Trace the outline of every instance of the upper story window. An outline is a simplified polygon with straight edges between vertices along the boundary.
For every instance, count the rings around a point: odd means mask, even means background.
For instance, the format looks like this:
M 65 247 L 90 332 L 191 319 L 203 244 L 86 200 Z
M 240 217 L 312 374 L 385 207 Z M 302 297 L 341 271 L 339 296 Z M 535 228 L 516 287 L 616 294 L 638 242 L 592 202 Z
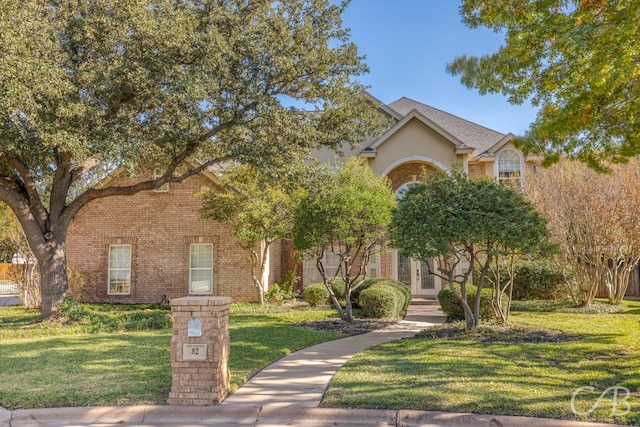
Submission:
M 520 184 L 522 179 L 522 167 L 520 155 L 514 149 L 506 149 L 499 153 L 498 158 L 498 182 L 503 183 Z
M 157 192 L 168 192 L 169 190 L 169 183 L 166 183 L 155 189 L 152 191 Z M 163 175 L 163 171 L 160 169 L 156 168 L 153 172 L 153 178 L 154 180 L 159 178 Z

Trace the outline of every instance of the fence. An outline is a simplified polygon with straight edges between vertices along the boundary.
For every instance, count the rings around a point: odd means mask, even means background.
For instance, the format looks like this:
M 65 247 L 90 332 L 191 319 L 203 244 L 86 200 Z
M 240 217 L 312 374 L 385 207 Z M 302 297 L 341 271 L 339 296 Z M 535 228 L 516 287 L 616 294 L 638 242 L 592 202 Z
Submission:
M 624 297 L 640 297 L 640 264 L 631 272 L 629 279 L 629 283 Z M 598 298 L 608 298 L 608 291 L 605 283 L 603 279 L 599 285 L 598 290 L 596 296 Z
M 17 280 L 21 279 L 22 273 L 22 266 L 14 264 L 0 264 L 0 295 L 17 295 L 18 291 Z

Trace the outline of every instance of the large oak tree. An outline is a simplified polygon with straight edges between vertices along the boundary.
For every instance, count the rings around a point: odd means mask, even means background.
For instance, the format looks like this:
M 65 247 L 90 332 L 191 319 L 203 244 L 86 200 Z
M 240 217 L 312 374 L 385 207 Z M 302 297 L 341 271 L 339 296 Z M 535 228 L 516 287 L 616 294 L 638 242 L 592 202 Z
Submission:
M 285 167 L 309 148 L 357 141 L 365 134 L 376 112 L 358 96 L 363 89 L 353 78 L 367 70 L 340 19 L 346 4 L 335 5 L 325 0 L 26 0 L 4 2 L 0 12 L 0 186 L 0 199 L 15 212 L 37 260 L 42 278 L 42 316 L 47 317 L 56 311 L 67 290 L 65 249 L 68 227 L 79 210 L 93 200 L 115 195 L 130 195 L 171 182 L 179 182 L 215 164 L 232 159 L 272 171 Z M 133 184 L 124 186 L 91 186 L 100 178 L 116 169 L 137 179 Z M 141 178 L 146 167 L 162 168 L 158 178 Z
M 539 110 L 537 117 L 522 140 L 526 149 L 545 154 L 552 161 L 563 155 L 579 159 L 595 167 L 601 167 L 605 161 L 623 161 L 640 153 L 640 86 L 638 82 L 640 75 L 640 2 L 628 0 L 464 0 L 461 9 L 462 20 L 472 28 L 485 26 L 505 35 L 504 45 L 495 53 L 479 57 L 458 57 L 448 67 L 449 71 L 460 76 L 463 83 L 484 93 L 504 93 L 512 103 L 522 103 L 529 99 Z

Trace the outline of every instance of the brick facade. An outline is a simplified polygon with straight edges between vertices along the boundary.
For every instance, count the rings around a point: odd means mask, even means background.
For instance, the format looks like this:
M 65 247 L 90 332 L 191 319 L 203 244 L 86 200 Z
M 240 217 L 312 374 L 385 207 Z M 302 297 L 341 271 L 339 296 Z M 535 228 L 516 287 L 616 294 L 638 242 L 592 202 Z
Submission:
M 477 163 L 475 164 L 469 164 L 468 169 L 468 176 L 471 178 L 479 178 L 484 177 L 486 176 L 485 171 L 485 167 L 484 163 Z
M 391 182 L 392 190 L 395 192 L 403 185 L 407 183 L 420 181 L 424 172 L 430 173 L 434 173 L 439 170 L 434 167 L 425 163 L 415 162 L 405 163 L 398 166 L 389 172 L 387 176 Z
M 204 187 L 215 187 L 214 183 L 203 175 L 187 179 L 182 184 L 170 183 L 168 192 L 143 191 L 132 196 L 115 196 L 93 201 L 79 212 L 69 229 L 67 245 L 67 266 L 77 269 L 84 275 L 85 283 L 82 296 L 83 300 L 92 302 L 143 303 L 158 303 L 165 297 L 170 299 L 189 295 L 189 276 L 190 244 L 195 243 L 209 243 L 213 245 L 213 295 L 232 297 L 234 301 L 253 301 L 257 299 L 254 285 L 250 277 L 250 257 L 238 244 L 229 225 L 201 219 L 200 214 L 201 201 L 197 193 Z M 108 295 L 108 267 L 109 245 L 131 245 L 131 291 L 129 295 Z M 277 262 L 272 268 L 271 275 L 279 275 Z

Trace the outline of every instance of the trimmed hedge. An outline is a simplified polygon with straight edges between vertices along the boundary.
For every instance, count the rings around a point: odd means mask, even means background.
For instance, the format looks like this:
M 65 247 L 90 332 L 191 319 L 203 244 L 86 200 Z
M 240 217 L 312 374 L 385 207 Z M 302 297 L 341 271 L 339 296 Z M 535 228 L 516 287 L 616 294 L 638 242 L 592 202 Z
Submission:
M 443 311 L 447 315 L 447 321 L 464 320 L 464 311 L 462 306 L 447 284 L 438 294 L 438 298 Z M 481 291 L 480 312 L 480 319 L 484 321 L 495 319 L 495 315 L 491 305 L 491 298 L 492 292 L 491 288 L 484 287 Z M 477 287 L 471 284 L 466 284 L 467 297 L 467 301 L 473 311 L 477 291 Z M 508 301 L 506 294 L 503 298 L 503 303 L 505 307 Z M 460 286 L 456 284 L 455 287 L 458 292 L 460 292 Z
M 517 264 L 514 273 L 513 296 L 513 300 L 557 300 L 567 296 L 567 282 L 572 278 L 559 265 L 542 261 L 524 261 Z
M 318 284 L 313 284 L 304 289 L 303 294 L 304 299 L 310 306 L 314 307 L 318 305 L 323 305 L 329 300 L 330 296 L 329 291 L 323 283 L 316 283 Z
M 362 309 L 364 315 L 368 317 L 381 318 L 398 318 L 403 316 L 411 302 L 412 297 L 410 289 L 401 282 L 394 280 L 382 278 L 376 278 L 374 279 L 366 279 L 365 282 L 354 291 L 354 299 Z M 396 295 L 392 299 L 389 289 Z
M 401 316 L 405 298 L 401 291 L 391 286 L 385 286 L 381 284 L 377 284 L 367 288 L 360 293 L 359 302 L 364 316 L 374 318 L 397 318 Z
M 359 306 L 359 299 L 361 292 L 367 289 L 373 285 L 377 283 L 381 282 L 388 279 L 380 278 L 366 278 L 362 284 L 352 291 L 351 295 L 353 304 Z

